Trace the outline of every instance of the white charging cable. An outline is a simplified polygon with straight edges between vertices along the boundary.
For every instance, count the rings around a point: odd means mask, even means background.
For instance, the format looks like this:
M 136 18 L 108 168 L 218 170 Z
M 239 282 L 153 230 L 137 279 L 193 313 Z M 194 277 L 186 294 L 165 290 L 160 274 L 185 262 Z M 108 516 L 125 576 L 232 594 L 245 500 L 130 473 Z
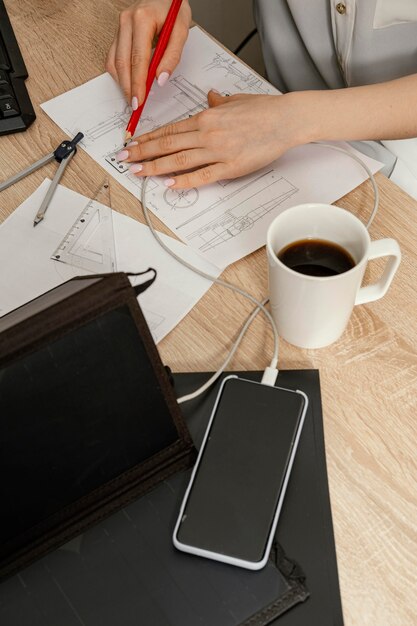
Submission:
M 278 362 L 279 340 L 277 328 L 274 320 L 271 314 L 264 306 L 268 300 L 261 302 L 243 289 L 207 273 L 194 266 L 174 252 L 160 237 L 152 223 L 146 201 L 146 188 L 148 183 L 149 177 L 145 177 L 143 181 L 141 197 L 142 208 L 146 222 L 152 234 L 162 248 L 177 261 L 192 271 L 218 285 L 229 289 L 250 300 L 256 306 L 249 316 L 230 351 L 228 356 L 223 364 L 211 378 L 202 386 L 192 394 L 179 398 L 177 402 L 181 403 L 196 397 L 202 393 L 220 377 L 235 353 L 247 329 L 259 311 L 262 311 L 270 323 L 273 333 L 274 346 L 272 358 L 270 364 L 265 370 L 262 380 L 263 384 L 274 385 L 278 374 L 277 364 Z
M 274 350 L 270 365 L 265 369 L 261 383 L 273 386 L 278 375 L 278 348 L 279 338 L 277 328 L 274 320 L 270 313 L 265 307 L 270 298 L 265 298 L 261 303 L 249 293 L 234 285 L 207 273 L 194 266 L 174 252 L 160 237 L 152 223 L 146 201 L 146 190 L 149 177 L 144 177 L 141 195 L 142 210 L 147 224 L 152 234 L 161 247 L 178 262 L 192 271 L 216 284 L 229 289 L 248 299 L 257 305 L 248 317 L 236 339 L 226 359 L 222 365 L 203 385 L 193 392 L 179 398 L 177 403 L 182 403 L 198 397 L 212 385 L 221 375 L 225 370 L 239 346 L 242 339 L 250 325 L 260 311 L 264 313 L 271 325 L 274 341 Z M 369 168 L 359 157 L 345 149 L 334 145 L 314 141 L 315 145 L 331 148 L 348 155 L 360 164 L 368 174 L 374 190 L 374 205 L 366 227 L 369 228 L 376 214 L 379 204 L 379 194 L 375 179 Z
M 371 171 L 362 159 L 352 152 L 349 151 L 336 145 L 319 142 L 312 142 L 312 144 L 332 149 L 342 153 L 346 154 L 362 166 L 362 167 L 367 173 L 373 188 L 374 196 L 374 205 L 367 223 L 366 222 L 366 227 L 368 230 L 375 216 L 379 206 L 379 191 L 374 177 Z

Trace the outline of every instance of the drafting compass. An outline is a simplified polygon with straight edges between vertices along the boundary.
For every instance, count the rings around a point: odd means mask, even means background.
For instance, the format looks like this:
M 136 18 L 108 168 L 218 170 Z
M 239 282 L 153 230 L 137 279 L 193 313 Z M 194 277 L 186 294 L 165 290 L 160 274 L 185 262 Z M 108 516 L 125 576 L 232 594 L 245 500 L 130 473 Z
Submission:
M 76 145 L 85 136 L 80 132 L 71 140 L 65 140 L 61 142 L 54 152 L 50 153 L 7 180 L 0 185 L 0 192 L 24 178 L 45 165 L 55 160 L 60 164 L 48 189 L 34 220 L 35 227 L 44 217 L 51 200 L 68 164 L 76 152 Z
M 110 273 L 116 271 L 116 261 L 110 189 L 107 177 L 102 183 L 94 197 L 89 200 L 51 257 L 51 259 L 58 261 L 96 273 Z

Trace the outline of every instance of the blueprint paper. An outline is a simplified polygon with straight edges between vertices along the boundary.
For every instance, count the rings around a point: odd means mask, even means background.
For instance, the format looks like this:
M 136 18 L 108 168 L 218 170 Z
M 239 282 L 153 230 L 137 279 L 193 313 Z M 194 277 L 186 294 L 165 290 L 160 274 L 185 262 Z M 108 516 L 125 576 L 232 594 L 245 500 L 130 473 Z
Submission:
M 0 227 L 0 316 L 68 280 L 76 276 L 90 274 L 86 270 L 56 261 L 50 258 L 87 203 L 87 198 L 61 185 L 57 188 L 44 220 L 34 228 L 33 220 L 50 182 L 46 178 L 35 192 L 22 203 Z M 113 226 L 115 240 L 117 271 L 140 272 L 152 267 L 157 270 L 157 279 L 149 289 L 139 296 L 139 302 L 155 342 L 159 341 L 176 326 L 206 292 L 212 283 L 179 264 L 158 244 L 147 227 L 133 219 L 113 211 Z M 209 274 L 217 277 L 220 273 L 219 269 L 203 259 L 190 248 L 180 242 L 161 234 L 162 240 L 181 257 Z M 131 283 L 143 282 L 143 278 L 132 278 Z
M 217 266 L 222 268 L 265 245 L 267 228 L 276 215 L 286 208 L 306 202 L 332 203 L 366 180 L 367 176 L 362 167 L 348 156 L 325 147 L 311 144 L 292 149 L 270 165 L 250 175 L 238 179 L 221 181 L 199 189 L 181 190 L 167 189 L 162 182 L 167 176 L 150 178 L 147 197 L 149 208 L 181 239 Z M 207 108 L 207 93 L 212 87 L 224 94 L 246 93 L 263 94 L 280 94 L 275 88 L 233 57 L 198 28 L 194 27 L 190 31 L 180 63 L 165 87 L 160 88 L 156 83 L 145 107 L 136 134 L 147 132 L 167 123 L 186 118 Z M 140 197 L 142 179 L 130 173 L 126 164 L 116 162 L 115 155 L 121 148 L 130 111 L 118 87 L 109 74 L 104 74 L 42 105 L 46 113 L 65 131 L 71 136 L 80 131 L 86 135 L 80 145 L 105 169 L 136 197 Z M 373 173 L 382 167 L 380 163 L 355 151 L 346 144 L 339 144 L 360 156 Z

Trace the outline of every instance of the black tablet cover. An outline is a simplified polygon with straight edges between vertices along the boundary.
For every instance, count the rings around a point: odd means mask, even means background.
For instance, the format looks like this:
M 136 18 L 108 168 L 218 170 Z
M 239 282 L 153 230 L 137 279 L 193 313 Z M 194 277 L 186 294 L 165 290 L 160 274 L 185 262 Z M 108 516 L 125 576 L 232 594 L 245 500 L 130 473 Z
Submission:
M 195 455 L 195 450 L 166 372 L 135 296 L 146 284 L 134 289 L 125 273 L 72 279 L 0 319 L 0 581 L 130 502 L 172 474 L 191 465 Z
M 326 471 L 318 371 L 289 371 L 280 373 L 277 384 L 304 390 L 309 397 L 310 403 L 277 533 L 287 556 L 295 558 L 305 571 L 310 597 L 306 591 L 299 568 L 278 549 L 280 572 L 272 560 L 262 572 L 252 572 L 177 552 L 172 546 L 171 537 L 178 510 L 188 479 L 188 474 L 180 472 L 140 499 L 0 585 L 0 623 L 5 626 L 62 626 L 84 625 L 163 626 L 231 626 L 240 625 L 251 626 L 274 623 L 286 626 L 337 626 L 343 624 Z M 196 446 L 201 442 L 217 391 L 217 385 L 203 397 L 182 406 Z M 207 379 L 207 374 L 179 374 L 174 376 L 177 395 L 188 393 Z M 243 377 L 259 380 L 261 374 L 244 372 Z

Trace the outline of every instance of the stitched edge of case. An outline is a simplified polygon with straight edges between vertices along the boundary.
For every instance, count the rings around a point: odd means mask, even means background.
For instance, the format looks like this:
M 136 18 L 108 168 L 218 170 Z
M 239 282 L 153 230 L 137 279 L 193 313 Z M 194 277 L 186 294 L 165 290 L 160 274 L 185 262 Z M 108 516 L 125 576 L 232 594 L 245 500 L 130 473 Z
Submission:
M 307 600 L 310 594 L 305 584 L 305 575 L 302 569 L 296 561 L 289 558 L 285 553 L 278 541 L 275 541 L 272 548 L 270 558 L 274 563 L 289 587 L 277 600 L 271 603 L 243 622 L 239 626 L 265 626 L 299 603 Z
M 48 538 L 43 538 L 29 548 L 14 556 L 12 560 L 4 564 L 0 570 L 0 581 L 4 580 L 32 563 L 38 558 L 62 545 L 74 537 L 87 530 L 101 521 L 130 503 L 159 484 L 165 479 L 190 466 L 195 459 L 195 450 L 187 450 L 187 453 L 164 470 L 133 486 L 129 486 L 127 492 L 113 499 L 104 505 L 99 505 L 99 512 L 96 508 L 80 514 L 77 521 L 69 521 L 67 525 L 62 525 L 58 531 Z
M 144 461 L 59 511 L 55 518 L 49 518 L 27 531 L 29 538 L 28 545 L 23 549 L 15 551 L 10 559 L 6 557 L 0 567 L 0 581 L 45 553 L 58 546 L 127 504 L 172 474 L 191 465 L 195 455 L 195 449 L 185 421 L 177 403 L 173 389 L 127 275 L 122 273 L 100 276 L 89 276 L 85 278 L 99 277 L 105 279 L 54 304 L 49 309 L 50 319 L 45 327 L 44 318 L 45 311 L 36 314 L 4 332 L 3 355 L 0 359 L 2 365 L 33 351 L 46 342 L 61 337 L 109 311 L 122 306 L 128 307 L 152 367 L 158 380 L 178 435 L 178 440 Z M 116 487 L 124 483 L 123 496 L 116 495 Z M 42 538 L 35 533 L 47 528 Z M 99 497 L 104 491 L 105 498 L 100 504 Z M 65 307 L 65 316 L 59 318 Z M 82 276 L 71 280 L 83 280 Z M 87 291 L 90 299 L 84 298 Z M 26 537 L 24 532 L 19 538 Z M 36 536 L 30 541 L 31 534 Z M 80 508 L 85 505 L 84 511 Z

